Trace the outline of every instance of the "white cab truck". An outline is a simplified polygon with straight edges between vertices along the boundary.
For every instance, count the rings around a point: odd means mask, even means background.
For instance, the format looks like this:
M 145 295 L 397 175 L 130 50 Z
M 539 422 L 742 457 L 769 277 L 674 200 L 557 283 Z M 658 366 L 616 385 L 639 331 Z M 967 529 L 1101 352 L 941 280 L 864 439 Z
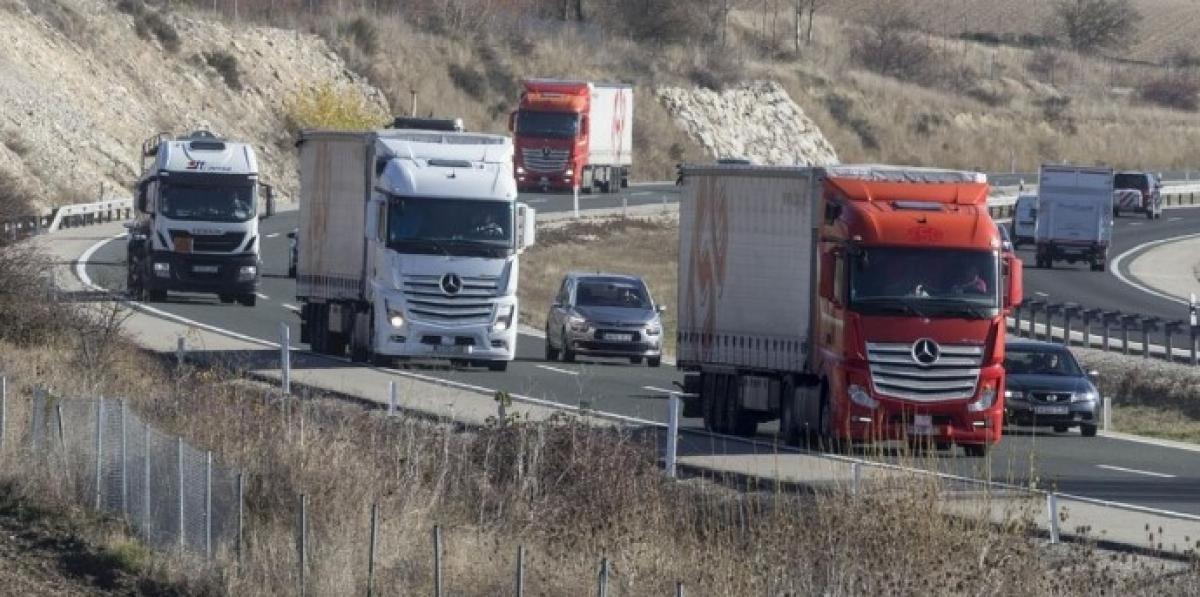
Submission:
M 149 139 L 142 146 L 142 173 L 134 192 L 136 219 L 126 225 L 130 232 L 127 244 L 127 288 L 133 299 L 147 301 L 164 301 L 171 291 L 217 294 L 222 303 L 238 302 L 247 306 L 255 306 L 260 262 L 259 220 L 270 215 L 275 208 L 271 187 L 260 182 L 256 154 L 250 145 L 222 139 L 205 130 L 172 139 L 166 132 Z
M 1035 229 L 1036 265 L 1042 268 L 1052 268 L 1055 261 L 1066 261 L 1072 264 L 1078 261 L 1088 262 L 1092 271 L 1106 271 L 1113 224 L 1113 172 L 1111 168 L 1062 165 L 1042 165 L 1040 172 L 1038 210 Z
M 418 358 L 447 359 L 503 372 L 515 354 L 517 338 L 519 254 L 534 243 L 534 210 L 518 203 L 513 168 L 513 144 L 507 136 L 409 129 L 361 133 L 305 130 L 300 139 L 300 200 L 298 240 L 297 297 L 301 306 L 301 339 L 317 352 L 341 356 L 349 346 L 351 359 L 385 364 L 397 359 Z

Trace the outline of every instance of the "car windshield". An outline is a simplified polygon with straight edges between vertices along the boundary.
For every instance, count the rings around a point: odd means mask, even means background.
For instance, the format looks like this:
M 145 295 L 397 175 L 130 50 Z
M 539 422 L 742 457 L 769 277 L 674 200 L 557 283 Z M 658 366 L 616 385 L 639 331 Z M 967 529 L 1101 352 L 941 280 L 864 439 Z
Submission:
M 244 222 L 255 216 L 256 209 L 253 183 L 239 185 L 216 185 L 164 184 L 160 194 L 160 210 L 163 216 L 176 220 L 222 222 Z
M 510 254 L 514 246 L 513 237 L 514 220 L 512 203 L 503 201 L 441 198 L 391 197 L 388 208 L 387 246 L 395 251 L 464 256 L 501 256 Z
M 1012 348 L 1006 348 L 1005 367 L 1007 374 L 1046 375 L 1053 375 L 1077 377 L 1081 375 L 1081 370 L 1071 354 L 1065 351 L 1052 348 L 1046 349 L 1036 349 Z
M 1119 189 L 1148 190 L 1147 177 L 1140 174 L 1119 173 L 1114 176 L 1114 188 Z
M 877 247 L 860 249 L 850 256 L 849 292 L 851 308 L 858 312 L 875 314 L 900 313 L 929 317 L 991 318 L 1000 305 L 998 257 L 990 251 Z
M 618 307 L 642 309 L 649 309 L 651 305 L 648 295 L 643 285 L 637 282 L 612 280 L 584 280 L 579 283 L 576 293 L 576 305 L 586 307 Z
M 579 125 L 579 117 L 573 113 L 546 112 L 526 111 L 522 110 L 518 114 L 516 131 L 523 136 L 554 138 L 573 138 L 578 135 Z

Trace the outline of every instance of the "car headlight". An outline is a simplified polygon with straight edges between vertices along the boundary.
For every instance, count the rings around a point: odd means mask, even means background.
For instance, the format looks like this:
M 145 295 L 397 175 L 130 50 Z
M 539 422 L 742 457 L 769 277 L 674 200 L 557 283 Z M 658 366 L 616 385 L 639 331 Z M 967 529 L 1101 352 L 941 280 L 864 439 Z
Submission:
M 498 316 L 493 326 L 493 331 L 500 332 L 508 330 L 511 326 L 513 322 L 513 318 L 515 311 L 515 305 L 507 305 L 499 308 L 498 311 Z
M 1084 402 L 1095 401 L 1097 398 L 1097 394 L 1093 391 L 1089 391 L 1085 392 L 1076 392 L 1072 393 L 1071 398 L 1071 402 Z
M 869 392 L 862 387 L 856 384 L 851 384 L 848 389 L 849 396 L 853 403 L 869 409 L 874 409 L 878 407 L 879 403 L 870 396 Z
M 581 317 L 574 315 L 568 318 L 568 324 L 571 330 L 577 332 L 585 332 L 590 328 L 587 320 Z
M 389 324 L 394 328 L 400 328 L 404 325 L 405 321 L 402 310 L 397 307 L 393 307 L 390 303 L 386 302 L 385 303 L 387 310 Z
M 157 277 L 161 277 L 165 278 L 170 276 L 170 264 L 166 262 L 157 262 L 153 263 L 153 272 Z
M 992 385 L 988 385 L 983 388 L 978 399 L 974 402 L 968 403 L 968 411 L 977 412 L 981 412 L 991 408 L 995 401 L 996 395 L 996 388 Z
M 1024 392 L 1020 390 L 1006 390 L 1004 394 L 1006 399 L 1014 399 L 1021 400 L 1025 398 Z
M 662 327 L 660 323 L 656 322 L 647 326 L 646 331 L 646 336 L 656 336 L 660 335 L 662 331 Z
M 245 265 L 239 267 L 237 278 L 241 281 L 253 280 L 257 275 L 257 266 L 251 265 Z

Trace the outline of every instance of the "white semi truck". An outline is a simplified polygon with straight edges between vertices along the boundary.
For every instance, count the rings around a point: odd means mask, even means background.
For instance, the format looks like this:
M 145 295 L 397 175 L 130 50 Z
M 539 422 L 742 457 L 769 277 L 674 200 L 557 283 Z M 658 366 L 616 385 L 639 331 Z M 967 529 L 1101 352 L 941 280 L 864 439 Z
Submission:
M 1078 261 L 1088 262 L 1092 271 L 1106 271 L 1113 224 L 1114 178 L 1112 168 L 1063 165 L 1042 165 L 1040 173 L 1035 231 L 1036 263 L 1038 267 L 1051 268 L 1055 261 L 1066 261 L 1072 264 Z
M 516 354 L 518 255 L 534 243 L 535 210 L 517 202 L 511 138 L 497 135 L 423 130 L 384 130 L 370 133 L 304 131 L 300 140 L 300 206 L 298 231 L 297 297 L 301 306 L 301 339 L 319 353 L 342 355 L 348 348 L 352 359 L 383 364 L 398 358 L 435 358 L 503 371 Z
M 273 188 L 260 182 L 256 154 L 250 145 L 224 140 L 205 130 L 174 138 L 163 132 L 142 143 L 142 173 L 134 190 L 136 219 L 125 226 L 130 232 L 127 244 L 127 288 L 133 299 L 147 301 L 164 301 L 171 291 L 217 294 L 222 303 L 238 302 L 247 306 L 255 306 L 260 262 L 259 220 L 274 213 Z

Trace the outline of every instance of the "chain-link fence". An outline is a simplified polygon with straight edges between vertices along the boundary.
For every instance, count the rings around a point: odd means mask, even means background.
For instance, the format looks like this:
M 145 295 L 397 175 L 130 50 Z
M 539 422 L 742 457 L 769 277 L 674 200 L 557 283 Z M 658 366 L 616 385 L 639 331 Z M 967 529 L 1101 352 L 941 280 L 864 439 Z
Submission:
M 208 557 L 237 550 L 241 542 L 242 477 L 237 470 L 213 461 L 212 453 L 195 449 L 181 439 L 160 432 L 128 409 L 123 400 L 58 398 L 40 390 L 35 394 L 30 415 L 29 441 L 35 464 L 63 481 L 65 486 L 81 503 L 102 512 L 123 517 L 148 545 L 160 549 L 178 548 Z

